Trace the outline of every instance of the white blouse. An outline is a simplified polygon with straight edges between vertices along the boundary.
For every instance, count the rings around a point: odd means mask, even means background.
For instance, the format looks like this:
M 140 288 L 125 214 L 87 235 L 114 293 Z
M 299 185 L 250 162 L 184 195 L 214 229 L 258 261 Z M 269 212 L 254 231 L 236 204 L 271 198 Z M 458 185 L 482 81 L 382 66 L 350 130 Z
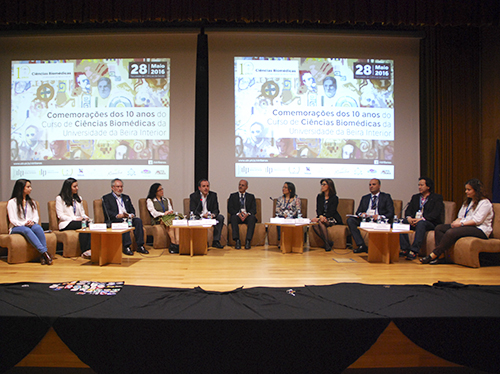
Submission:
M 154 201 L 160 201 L 156 198 L 152 199 L 154 200 L 148 199 L 147 200 L 147 208 L 153 218 L 156 218 L 164 215 L 169 211 L 173 211 L 173 207 L 170 199 L 168 198 L 163 198 L 164 203 L 166 199 L 168 203 L 168 207 L 164 207 L 166 208 L 166 212 L 157 211 L 154 206 L 153 200 Z
M 21 212 L 21 216 L 19 213 L 17 203 L 17 198 L 13 198 L 8 201 L 7 208 L 10 225 L 9 223 L 9 233 L 13 227 L 18 226 L 25 226 L 28 221 L 32 221 L 38 224 L 39 218 L 38 212 L 36 208 L 36 203 L 37 202 L 33 201 L 35 205 L 33 209 L 29 203 L 25 206 Z
M 89 219 L 89 218 L 86 214 L 82 203 L 83 201 L 80 195 L 81 202 L 73 201 L 73 205 L 67 206 L 63 199 L 58 195 L 56 198 L 56 213 L 59 220 L 59 230 L 64 229 L 71 221 L 75 221 L 81 218 Z
M 491 203 L 488 199 L 481 199 L 475 209 L 472 209 L 473 201 L 467 206 L 462 205 L 457 217 L 459 218 L 461 222 L 465 222 L 474 221 L 476 227 L 484 232 L 488 238 L 492 231 L 492 223 L 494 214 L 493 207 Z

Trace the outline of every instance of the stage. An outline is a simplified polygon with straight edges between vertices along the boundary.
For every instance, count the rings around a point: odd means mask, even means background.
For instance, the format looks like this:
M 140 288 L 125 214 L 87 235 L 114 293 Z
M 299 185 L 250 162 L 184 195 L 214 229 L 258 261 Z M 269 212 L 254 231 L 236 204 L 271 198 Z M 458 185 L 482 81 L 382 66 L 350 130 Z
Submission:
M 283 254 L 275 247 L 257 247 L 247 251 L 227 247 L 221 250 L 211 249 L 206 256 L 179 256 L 152 249 L 150 255 L 124 256 L 122 265 L 96 266 L 81 258 L 67 259 L 59 256 L 51 267 L 35 264 L 8 265 L 4 260 L 0 262 L 2 337 L 2 371 L 14 366 L 89 367 L 97 373 L 178 372 L 340 372 L 357 368 L 426 367 L 455 367 L 459 365 L 492 372 L 500 367 L 496 353 L 499 341 L 500 291 L 497 266 L 471 269 L 455 265 L 423 266 L 414 261 L 401 260 L 395 264 L 369 264 L 365 255 L 357 255 L 347 250 L 332 252 L 306 248 L 304 254 Z M 55 291 L 49 285 L 72 280 L 106 281 L 125 281 L 125 286 L 114 296 L 79 295 L 67 289 Z M 45 339 L 59 340 L 76 355 L 81 365 L 54 362 L 54 353 L 48 365 L 29 357 L 30 351 L 37 352 Z M 374 349 L 378 349 L 388 334 L 399 335 L 396 341 L 407 340 L 404 344 L 383 348 L 393 352 L 393 356 L 368 358 Z M 401 352 L 402 345 L 413 346 L 413 353 L 423 358 L 422 352 L 437 359 L 415 361 Z

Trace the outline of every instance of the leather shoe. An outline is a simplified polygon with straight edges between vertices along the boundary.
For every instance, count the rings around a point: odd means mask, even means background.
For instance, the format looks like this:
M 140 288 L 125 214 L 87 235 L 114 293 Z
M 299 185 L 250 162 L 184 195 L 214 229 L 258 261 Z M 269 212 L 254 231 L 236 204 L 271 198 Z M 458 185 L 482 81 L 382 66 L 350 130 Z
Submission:
M 418 254 L 419 253 L 416 253 L 410 250 L 407 254 L 405 258 L 407 259 L 405 260 L 415 260 L 417 258 Z
M 149 254 L 149 251 L 147 249 L 146 250 L 144 246 L 140 246 L 137 250 L 138 253 L 145 254 Z
M 131 256 L 133 256 L 133 252 L 130 247 L 125 247 L 122 252 L 123 252 L 123 254 Z
M 245 249 L 247 249 L 247 250 L 251 248 L 251 241 L 247 239 L 245 243 Z
M 420 259 L 420 262 L 423 264 L 428 264 L 434 260 L 436 259 L 434 258 L 433 258 L 429 255 L 427 256 L 426 256 Z
M 241 243 L 240 239 L 236 239 L 235 242 L 235 249 L 241 249 Z
M 175 244 L 171 243 L 169 247 L 169 253 L 174 254 L 178 254 L 179 252 L 179 246 Z
M 213 240 L 212 247 L 220 249 L 224 248 L 218 240 L 214 241 Z
M 368 247 L 366 245 L 362 245 L 357 248 L 353 250 L 353 253 L 361 253 L 365 252 L 367 253 L 368 251 Z
M 47 251 L 43 253 L 41 257 L 41 264 L 43 265 L 47 264 L 48 265 L 52 265 L 52 259 L 48 251 Z

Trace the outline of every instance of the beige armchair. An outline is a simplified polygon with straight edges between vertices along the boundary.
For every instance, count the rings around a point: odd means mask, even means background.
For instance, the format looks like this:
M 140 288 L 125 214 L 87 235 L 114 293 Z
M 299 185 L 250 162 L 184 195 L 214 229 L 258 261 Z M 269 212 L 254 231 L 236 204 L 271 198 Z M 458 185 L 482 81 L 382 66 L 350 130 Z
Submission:
M 153 249 L 161 249 L 168 248 L 171 242 L 165 224 L 160 224 L 152 225 L 152 217 L 147 208 L 147 203 L 146 198 L 140 198 L 139 201 L 139 211 L 140 217 L 143 222 L 143 226 L 147 235 L 153 237 Z
M 494 202 L 493 206 L 494 212 L 493 225 L 493 230 L 488 240 L 481 239 L 473 237 L 466 237 L 459 239 L 451 249 L 447 251 L 446 255 L 448 260 L 457 264 L 475 268 L 480 267 L 479 257 L 479 253 L 484 252 L 496 253 L 500 252 L 500 204 Z
M 347 237 L 349 234 L 348 226 L 346 224 L 348 214 L 352 215 L 354 212 L 354 199 L 349 199 L 339 198 L 339 202 L 337 210 L 341 217 L 344 223 L 343 225 L 338 224 L 332 226 L 327 229 L 329 239 L 334 242 L 334 248 L 343 249 L 347 248 Z M 309 243 L 311 247 L 323 247 L 324 243 L 323 242 L 313 229 L 309 229 Z
M 2 201 L 0 204 L 0 253 L 4 254 L 7 250 L 7 261 L 9 264 L 29 262 L 30 261 L 39 260 L 40 254 L 23 236 L 18 234 L 10 235 L 9 232 L 9 222 L 7 208 L 7 201 Z M 55 234 L 46 232 L 45 234 L 48 251 L 52 258 L 55 258 L 57 243 L 57 239 Z M 38 213 L 40 211 L 39 205 L 36 201 Z
M 63 257 L 75 257 L 80 256 L 81 252 L 79 240 L 79 233 L 73 230 L 59 231 L 59 225 L 60 221 L 57 216 L 56 207 L 56 203 L 54 200 L 48 202 L 49 225 L 49 229 L 56 235 L 57 242 L 63 244 Z M 88 212 L 88 205 L 86 200 L 81 201 L 86 212 Z

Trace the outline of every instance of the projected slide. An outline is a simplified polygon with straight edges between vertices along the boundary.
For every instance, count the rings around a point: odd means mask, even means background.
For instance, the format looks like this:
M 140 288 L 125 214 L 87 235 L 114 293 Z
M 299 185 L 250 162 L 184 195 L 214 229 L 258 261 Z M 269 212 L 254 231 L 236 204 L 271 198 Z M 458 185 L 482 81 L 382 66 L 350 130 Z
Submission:
M 129 179 L 169 179 L 170 91 L 170 60 L 166 58 L 131 58 L 127 59 L 101 59 L 13 61 L 11 86 L 11 180 L 20 178 L 58 180 L 73 177 L 79 179 L 111 179 L 117 177 Z
M 234 57 L 235 79 L 235 173 L 237 177 L 288 177 L 319 178 L 323 177 L 340 178 L 367 178 L 394 179 L 395 126 L 394 121 L 394 65 L 392 60 L 345 58 L 308 58 Z

